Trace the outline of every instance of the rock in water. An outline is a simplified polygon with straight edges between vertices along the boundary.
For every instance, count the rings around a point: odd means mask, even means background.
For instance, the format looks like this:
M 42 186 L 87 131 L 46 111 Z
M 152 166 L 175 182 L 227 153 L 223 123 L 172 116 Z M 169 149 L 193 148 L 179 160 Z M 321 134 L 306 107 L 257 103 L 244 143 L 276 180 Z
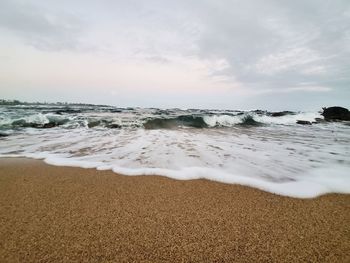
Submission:
M 0 132 L 0 137 L 6 137 L 10 135 L 5 133 Z
M 287 115 L 293 115 L 296 113 L 289 111 L 284 111 L 280 112 L 272 112 L 271 111 L 270 116 L 275 117 L 279 117 Z
M 60 124 L 53 122 L 48 122 L 50 123 L 46 123 L 41 127 L 44 128 L 52 128 L 57 126 Z
M 301 120 L 297 120 L 296 124 L 297 122 L 297 124 L 306 125 L 311 125 L 313 124 L 309 121 Z
M 118 129 L 122 128 L 122 126 L 118 124 L 113 124 L 113 123 L 106 126 L 109 128 L 114 129 Z
M 336 107 L 323 108 L 323 112 L 322 114 L 327 121 L 338 120 L 343 120 L 350 121 L 350 113 L 348 109 L 342 107 L 334 106 Z

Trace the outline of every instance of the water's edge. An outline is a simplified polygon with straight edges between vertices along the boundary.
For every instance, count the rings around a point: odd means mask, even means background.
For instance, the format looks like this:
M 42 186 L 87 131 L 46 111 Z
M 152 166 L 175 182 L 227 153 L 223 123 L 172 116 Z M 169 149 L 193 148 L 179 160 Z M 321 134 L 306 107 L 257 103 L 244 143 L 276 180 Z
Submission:
M 177 171 L 168 169 L 154 168 L 132 169 L 128 168 L 105 166 L 103 164 L 93 163 L 86 163 L 77 161 L 65 160 L 53 157 L 43 158 L 39 156 L 11 155 L 0 155 L 0 159 L 19 159 L 23 158 L 31 160 L 39 160 L 48 165 L 71 168 L 94 169 L 102 171 L 111 171 L 116 174 L 124 176 L 158 176 L 165 177 L 176 180 L 193 180 L 202 179 L 227 184 L 234 184 L 249 187 L 273 194 L 292 198 L 307 199 L 315 198 L 327 194 L 350 194 L 349 185 L 334 185 L 334 188 L 322 184 L 311 178 L 306 178 L 301 181 L 296 181 L 281 183 L 267 182 L 259 179 L 225 173 L 214 169 L 204 169 L 200 167 L 193 167 L 184 169 Z M 330 169 L 326 173 L 336 172 Z M 189 177 L 187 172 L 189 172 L 193 175 Z M 215 175 L 209 174 L 211 173 L 217 174 Z M 220 173 L 220 176 L 216 175 Z

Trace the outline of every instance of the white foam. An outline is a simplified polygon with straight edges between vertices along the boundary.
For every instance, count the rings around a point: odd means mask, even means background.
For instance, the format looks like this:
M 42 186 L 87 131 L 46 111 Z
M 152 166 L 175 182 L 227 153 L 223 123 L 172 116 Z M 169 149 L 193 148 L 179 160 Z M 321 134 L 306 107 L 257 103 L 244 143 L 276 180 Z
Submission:
M 311 122 L 315 121 L 315 118 L 319 118 L 323 119 L 323 115 L 322 117 L 319 113 L 310 112 L 306 112 L 304 113 L 300 113 L 292 115 L 288 115 L 277 117 L 273 117 L 265 115 L 255 115 L 254 118 L 256 121 L 268 124 L 276 124 L 291 125 L 296 124 L 297 120 L 303 120 Z
M 231 127 L 242 122 L 242 116 L 221 115 L 215 115 L 209 116 L 207 115 L 203 117 L 203 119 L 207 124 L 209 127 L 222 126 L 227 127 Z
M 328 168 L 320 171 L 313 171 L 313 176 L 306 176 L 301 180 L 282 183 L 270 182 L 255 178 L 251 178 L 246 176 L 236 175 L 227 173 L 213 169 L 198 167 L 190 167 L 179 170 L 159 169 L 131 169 L 115 167 L 112 170 L 117 173 L 131 176 L 140 175 L 162 175 L 173 179 L 182 180 L 204 179 L 221 182 L 223 183 L 236 184 L 253 187 L 265 191 L 281 195 L 299 198 L 312 198 L 323 194 L 335 192 L 338 193 L 350 193 L 350 178 L 342 172 L 346 171 L 349 172 L 347 168 Z M 332 174 L 332 179 L 327 178 L 323 175 L 328 174 Z M 340 174 L 338 170 L 344 170 L 340 172 Z
M 31 123 L 44 124 L 49 123 L 49 120 L 46 115 L 42 114 L 43 113 L 39 113 L 37 114 L 31 115 L 24 118 L 27 123 Z
M 232 127 L 238 124 L 242 123 L 243 118 L 244 118 L 248 115 L 252 116 L 256 121 L 265 124 L 270 124 L 291 125 L 295 125 L 298 120 L 303 120 L 312 122 L 315 121 L 315 118 L 319 118 L 323 119 L 323 117 L 318 113 L 311 112 L 307 112 L 295 114 L 289 114 L 284 116 L 276 117 L 269 116 L 256 114 L 256 113 L 249 112 L 247 113 L 235 116 L 222 114 L 218 115 L 207 115 L 203 116 L 203 120 L 206 122 L 209 127 L 221 126 L 226 127 Z
M 25 118 L 29 122 L 46 123 L 53 118 L 70 118 L 70 123 L 51 129 L 23 129 L 13 132 L 10 136 L 0 139 L 0 157 L 25 157 L 42 159 L 47 163 L 53 165 L 111 170 L 115 172 L 131 176 L 140 175 L 158 175 L 180 180 L 197 179 L 201 178 L 226 183 L 246 185 L 277 194 L 301 198 L 309 198 L 328 193 L 350 193 L 350 127 L 337 123 L 307 126 L 295 125 L 296 120 L 301 119 L 311 121 L 320 115 L 316 113 L 303 113 L 278 117 L 271 117 L 250 113 L 234 116 L 217 112 L 213 115 L 204 116 L 204 121 L 211 127 L 223 126 L 226 128 L 200 129 L 148 130 L 137 128 L 148 115 L 148 110 L 136 117 L 134 113 L 126 113 L 115 115 L 108 113 L 85 113 L 77 115 L 33 114 L 33 112 L 20 116 L 16 113 L 9 119 Z M 116 123 L 129 123 L 131 128 L 115 129 L 107 129 L 98 126 L 91 129 L 87 128 L 88 119 L 109 119 Z M 237 126 L 247 114 L 253 114 L 254 120 L 268 124 L 260 127 L 248 128 Z
M 243 119 L 248 115 L 252 116 L 256 121 L 265 124 L 274 124 L 291 125 L 295 125 L 298 120 L 303 120 L 311 122 L 315 121 L 315 118 L 319 118 L 324 119 L 319 113 L 310 112 L 306 112 L 295 114 L 289 114 L 282 116 L 278 117 L 274 117 L 266 115 L 261 115 L 251 112 L 247 112 L 247 113 L 235 116 L 223 114 L 217 115 L 206 115 L 202 118 L 209 127 L 221 126 L 226 127 L 232 127 L 238 124 L 242 123 Z
M 319 169 L 315 169 L 301 177 L 300 180 L 294 180 L 286 182 L 272 182 L 263 180 L 260 178 L 255 178 L 229 173 L 214 169 L 199 167 L 188 167 L 177 170 L 166 169 L 162 168 L 142 168 L 134 169 L 108 165 L 104 165 L 103 162 L 89 162 L 78 160 L 74 160 L 67 158 L 49 156 L 43 160 L 48 164 L 58 166 L 64 166 L 86 168 L 95 168 L 98 170 L 111 170 L 116 173 L 128 176 L 146 176 L 159 175 L 178 180 L 184 180 L 205 179 L 224 183 L 241 185 L 255 188 L 275 194 L 297 198 L 312 198 L 329 193 L 335 193 L 350 194 L 350 183 L 349 168 L 344 166 L 338 166 Z M 37 155 L 0 155 L 0 157 L 28 157 L 37 159 L 41 159 L 48 154 L 39 154 Z

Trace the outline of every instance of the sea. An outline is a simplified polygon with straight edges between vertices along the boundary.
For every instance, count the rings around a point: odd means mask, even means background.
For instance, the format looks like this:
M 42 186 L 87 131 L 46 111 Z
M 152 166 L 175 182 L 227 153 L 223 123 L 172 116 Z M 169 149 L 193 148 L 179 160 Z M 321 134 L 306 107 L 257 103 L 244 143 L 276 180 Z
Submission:
M 116 173 L 128 176 L 140 176 L 157 175 L 179 180 L 205 179 L 230 184 L 240 184 L 280 195 L 298 198 L 310 198 L 329 193 L 350 194 L 350 122 L 325 122 L 320 112 L 270 112 L 262 110 L 242 111 L 238 110 L 184 109 L 133 108 L 122 108 L 99 105 L 56 104 L 26 105 L 0 105 L 0 158 L 21 157 L 40 159 L 52 165 L 111 170 Z M 298 120 L 309 121 L 311 125 L 296 124 Z

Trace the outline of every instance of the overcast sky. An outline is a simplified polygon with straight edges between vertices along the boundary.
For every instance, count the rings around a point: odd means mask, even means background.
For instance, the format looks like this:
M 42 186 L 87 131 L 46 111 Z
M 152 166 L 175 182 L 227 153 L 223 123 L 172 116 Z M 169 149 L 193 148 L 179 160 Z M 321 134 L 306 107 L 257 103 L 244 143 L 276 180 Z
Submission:
M 244 109 L 257 108 L 275 110 L 289 109 L 293 110 L 312 109 L 333 105 L 350 106 L 350 0 L 344 0 L 236 0 L 151 0 L 143 1 L 129 0 L 125 1 L 111 0 L 0 0 L 0 98 L 33 101 L 59 101 L 101 103 L 121 106 Z

